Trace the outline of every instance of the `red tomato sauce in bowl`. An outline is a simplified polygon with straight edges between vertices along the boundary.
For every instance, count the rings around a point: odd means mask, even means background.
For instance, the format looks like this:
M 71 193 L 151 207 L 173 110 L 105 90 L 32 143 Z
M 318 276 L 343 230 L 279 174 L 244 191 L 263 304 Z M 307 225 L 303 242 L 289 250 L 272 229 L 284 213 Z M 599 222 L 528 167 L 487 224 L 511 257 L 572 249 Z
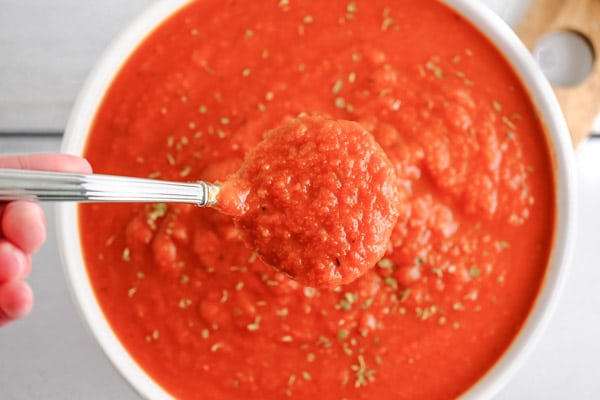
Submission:
M 323 398 L 328 399 L 451 399 L 467 391 L 495 364 L 515 338 L 531 310 L 546 271 L 555 230 L 555 192 L 553 166 L 545 133 L 522 83 L 499 52 L 471 24 L 438 1 L 311 1 L 247 2 L 204 0 L 191 2 L 152 32 L 132 55 L 115 78 L 99 109 L 84 152 L 97 172 L 186 181 L 221 181 L 240 168 L 246 154 L 258 144 L 264 133 L 297 116 L 312 115 L 355 121 L 372 134 L 388 157 L 404 194 L 386 252 L 374 268 L 352 283 L 325 290 L 303 285 L 268 266 L 244 244 L 241 230 L 230 217 L 212 210 L 177 204 L 82 205 L 79 211 L 82 242 L 87 270 L 97 298 L 111 327 L 138 364 L 169 393 L 178 398 L 229 399 Z

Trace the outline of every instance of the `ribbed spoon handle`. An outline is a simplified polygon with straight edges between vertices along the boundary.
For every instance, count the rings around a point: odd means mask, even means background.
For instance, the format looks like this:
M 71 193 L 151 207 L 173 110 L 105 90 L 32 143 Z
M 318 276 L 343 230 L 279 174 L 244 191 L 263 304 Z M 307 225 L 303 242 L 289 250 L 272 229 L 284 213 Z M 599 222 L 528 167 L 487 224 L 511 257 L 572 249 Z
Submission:
M 141 178 L 96 174 L 86 174 L 10 169 L 0 169 L 0 201 L 27 200 L 51 201 L 98 202 L 169 202 L 192 203 L 201 206 L 211 206 L 216 205 L 216 199 L 220 186 L 206 182 L 184 183 Z

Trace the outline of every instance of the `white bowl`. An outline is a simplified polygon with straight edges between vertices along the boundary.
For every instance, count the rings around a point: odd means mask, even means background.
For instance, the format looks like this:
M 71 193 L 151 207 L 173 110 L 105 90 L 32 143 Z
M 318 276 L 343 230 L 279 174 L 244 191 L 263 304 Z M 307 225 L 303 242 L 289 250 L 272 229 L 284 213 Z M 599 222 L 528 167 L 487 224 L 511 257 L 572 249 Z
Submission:
M 557 303 L 561 289 L 565 281 L 573 246 L 573 236 L 575 221 L 575 180 L 573 151 L 567 128 L 561 110 L 552 90 L 523 44 L 508 26 L 495 14 L 477 1 L 467 0 L 445 0 L 447 4 L 468 19 L 497 46 L 524 82 L 547 130 L 555 164 L 557 217 L 555 238 L 549 266 L 539 295 L 533 309 L 524 326 L 510 347 L 496 364 L 477 384 L 464 394 L 464 398 L 491 398 L 503 386 L 522 363 L 537 341 Z M 96 299 L 85 268 L 78 231 L 77 207 L 73 204 L 59 204 L 57 208 L 58 237 L 66 273 L 75 300 L 84 319 L 98 342 L 112 363 L 132 386 L 145 398 L 171 398 L 168 394 L 145 373 L 131 357 L 111 329 Z M 157 2 L 138 18 L 113 42 L 90 75 L 75 104 L 64 136 L 62 152 L 82 155 L 87 136 L 100 103 L 112 80 L 129 55 L 161 22 L 180 8 L 188 0 L 172 0 L 168 2 Z

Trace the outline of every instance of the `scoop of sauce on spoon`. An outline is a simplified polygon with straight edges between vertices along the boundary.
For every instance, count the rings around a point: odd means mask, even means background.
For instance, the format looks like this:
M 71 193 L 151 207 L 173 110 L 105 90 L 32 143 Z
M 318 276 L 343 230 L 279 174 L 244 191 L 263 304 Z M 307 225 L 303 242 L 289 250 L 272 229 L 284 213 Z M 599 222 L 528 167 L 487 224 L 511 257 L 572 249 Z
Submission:
M 223 183 L 217 199 L 218 206 L 222 212 L 232 215 L 235 223 L 242 231 L 247 244 L 253 248 L 264 261 L 305 285 L 315 287 L 333 287 L 353 281 L 376 264 L 386 251 L 390 236 L 399 214 L 400 190 L 394 167 L 370 133 L 357 123 L 343 120 L 331 120 L 319 117 L 305 117 L 292 120 L 266 133 L 263 140 L 247 154 L 243 165 Z

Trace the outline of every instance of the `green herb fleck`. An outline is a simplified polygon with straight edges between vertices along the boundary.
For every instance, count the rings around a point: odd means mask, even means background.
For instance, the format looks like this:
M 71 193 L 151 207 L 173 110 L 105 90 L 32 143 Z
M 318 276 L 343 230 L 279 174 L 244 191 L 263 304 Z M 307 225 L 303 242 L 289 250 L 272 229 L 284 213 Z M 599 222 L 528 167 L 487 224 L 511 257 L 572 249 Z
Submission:
M 170 166 L 171 164 L 171 166 L 175 165 L 176 162 L 174 156 L 168 153 L 167 152 L 166 156 L 165 156 Z
M 499 241 L 498 244 L 497 243 L 499 249 L 506 249 L 510 247 L 509 243 L 506 241 Z
M 180 177 L 187 177 L 191 172 L 191 168 L 190 166 L 186 166 L 180 173 Z
M 368 309 L 373 303 L 374 302 L 374 298 L 370 297 L 366 299 L 365 300 L 361 307 L 364 309 Z
M 347 338 L 350 334 L 350 332 L 346 329 L 342 329 L 338 332 L 337 337 L 338 339 L 343 340 Z
M 307 286 L 306 288 L 305 286 L 303 291 L 305 296 L 309 298 L 311 298 L 315 296 L 317 292 L 315 288 L 309 287 Z
M 344 342 L 342 346 L 344 352 L 347 356 L 351 356 L 353 355 L 353 351 L 352 350 L 347 342 Z
M 396 290 L 398 289 L 398 283 L 396 279 L 390 276 L 386 276 L 388 277 L 385 277 L 385 283 L 393 289 Z
M 351 310 L 352 306 L 353 305 L 346 300 L 347 299 L 342 299 L 339 304 L 339 306 L 342 310 L 347 311 Z
M 512 130 L 516 130 L 517 127 L 516 126 L 510 118 L 506 116 L 503 116 L 502 119 L 503 123 L 509 128 Z
M 388 17 L 384 19 L 381 25 L 381 30 L 384 31 L 388 30 L 390 27 L 394 25 L 394 21 L 393 19 Z
M 443 276 L 443 270 L 440 268 L 431 268 L 431 272 L 439 278 L 442 278 Z
M 181 299 L 179 302 L 179 307 L 183 309 L 188 308 L 192 303 L 193 302 L 189 299 Z
M 122 260 L 126 262 L 129 262 L 131 259 L 131 253 L 129 248 L 127 247 L 123 249 L 122 256 Z
M 227 301 L 229 297 L 229 293 L 228 290 L 224 289 L 222 291 L 222 295 L 220 301 L 222 303 L 228 302 Z
M 366 386 L 369 382 L 373 382 L 375 378 L 374 377 L 375 371 L 367 368 L 363 355 L 358 355 L 358 364 L 352 365 L 351 369 L 354 373 L 356 378 L 354 386 L 357 388 Z
M 377 266 L 383 269 L 386 269 L 391 270 L 393 266 L 393 263 L 391 259 L 387 258 L 382 258 L 382 259 L 378 261 Z
M 289 343 L 293 342 L 293 337 L 289 335 L 284 335 L 286 336 L 281 337 L 281 341 L 285 343 Z
M 332 88 L 332 92 L 333 94 L 337 94 L 342 90 L 343 86 L 343 81 L 341 80 L 337 80 L 334 84 Z
M 247 329 L 250 331 L 257 331 L 260 327 L 261 318 L 260 316 L 256 316 L 254 322 L 251 323 L 247 325 Z
M 276 314 L 281 317 L 284 317 L 288 315 L 288 309 L 286 308 L 283 308 L 276 310 Z
M 287 386 L 291 386 L 295 383 L 296 379 L 296 375 L 292 374 L 289 378 L 287 384 L 289 385 Z
M 320 336 L 317 343 L 320 345 L 321 345 L 326 348 L 330 348 L 332 345 L 331 341 L 326 337 L 324 336 Z
M 409 287 L 398 293 L 398 298 L 400 302 L 403 302 L 407 300 L 411 293 L 411 289 Z
M 165 216 L 167 211 L 167 204 L 165 203 L 157 203 L 152 205 L 149 213 L 148 214 L 148 219 L 152 221 L 154 221 L 157 219 Z
M 351 304 L 355 303 L 357 300 L 358 296 L 355 294 L 351 292 L 347 292 L 344 294 L 344 298 Z

